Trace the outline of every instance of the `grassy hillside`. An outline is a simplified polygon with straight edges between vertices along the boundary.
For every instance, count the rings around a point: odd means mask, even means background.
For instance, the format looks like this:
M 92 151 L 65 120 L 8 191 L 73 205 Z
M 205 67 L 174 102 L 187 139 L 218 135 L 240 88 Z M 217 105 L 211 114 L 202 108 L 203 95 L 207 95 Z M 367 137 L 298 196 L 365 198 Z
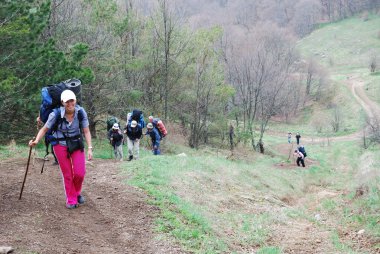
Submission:
M 161 216 L 157 221 L 157 230 L 173 236 L 188 250 L 195 253 L 283 253 L 291 251 L 305 251 L 309 253 L 377 253 L 380 249 L 380 225 L 379 221 L 380 199 L 380 179 L 376 169 L 380 164 L 379 147 L 364 150 L 359 142 L 349 141 L 332 142 L 327 140 L 319 143 L 311 142 L 307 143 L 309 156 L 307 169 L 297 168 L 292 160 L 288 161 L 288 154 L 294 147 L 286 143 L 286 137 L 267 136 L 264 141 L 268 151 L 272 156 L 253 154 L 238 157 L 238 160 L 227 160 L 227 153 L 206 148 L 200 151 L 188 150 L 167 141 L 166 145 L 174 153 L 156 157 L 146 154 L 140 160 L 124 165 L 124 172 L 131 178 L 128 182 L 145 190 L 152 198 L 151 202 L 161 207 Z M 330 70 L 333 85 L 336 91 L 334 102 L 338 104 L 344 109 L 345 127 L 338 135 L 352 133 L 362 128 L 365 119 L 364 112 L 354 98 L 346 82 L 347 76 L 355 76 L 365 81 L 369 89 L 376 89 L 380 76 L 369 74 L 368 59 L 373 48 L 379 52 L 380 40 L 377 36 L 380 25 L 380 17 L 371 17 L 369 21 L 363 22 L 360 18 L 356 18 L 325 26 L 299 42 L 299 47 L 305 56 L 313 55 Z M 288 125 L 280 123 L 271 126 L 273 130 L 300 131 L 306 137 L 333 135 L 326 132 L 318 135 L 310 123 L 315 118 L 330 114 L 328 106 L 314 105 L 304 110 L 299 122 Z
M 347 79 L 348 76 L 357 76 L 365 82 L 368 96 L 380 103 L 380 15 L 371 15 L 367 21 L 365 21 L 359 17 L 349 19 L 336 23 L 326 25 L 321 28 L 299 42 L 299 48 L 305 56 L 312 56 L 329 69 L 333 80 L 338 82 Z M 370 60 L 375 55 L 377 55 L 378 71 L 371 74 L 369 70 Z
M 340 107 L 344 119 L 343 124 L 343 128 L 337 133 L 332 133 L 329 126 L 329 120 L 333 114 L 329 103 L 314 104 L 305 108 L 299 117 L 290 124 L 286 125 L 279 123 L 274 123 L 271 128 L 277 130 L 283 130 L 293 132 L 298 131 L 307 135 L 320 136 L 337 136 L 352 133 L 361 129 L 366 116 L 363 110 L 353 96 L 348 85 L 348 81 L 354 79 L 358 81 L 363 81 L 368 97 L 375 101 L 380 102 L 380 67 L 376 73 L 370 73 L 369 66 L 372 55 L 378 55 L 378 65 L 380 66 L 380 16 L 373 15 L 366 21 L 358 17 L 349 19 L 339 22 L 325 25 L 297 43 L 297 47 L 301 52 L 304 59 L 313 58 L 327 69 L 330 75 L 331 80 L 330 84 L 333 88 L 333 90 L 336 95 L 332 102 Z M 317 119 L 322 119 L 326 124 L 321 133 L 317 133 L 314 126 Z

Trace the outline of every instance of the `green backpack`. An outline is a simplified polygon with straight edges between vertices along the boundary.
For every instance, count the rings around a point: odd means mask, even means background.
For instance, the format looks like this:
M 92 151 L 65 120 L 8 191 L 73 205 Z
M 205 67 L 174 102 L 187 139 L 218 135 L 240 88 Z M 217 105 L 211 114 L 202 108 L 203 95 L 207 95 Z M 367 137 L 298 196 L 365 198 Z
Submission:
M 107 131 L 108 131 L 112 128 L 115 123 L 118 123 L 120 127 L 120 123 L 117 117 L 112 116 L 108 118 L 107 121 Z

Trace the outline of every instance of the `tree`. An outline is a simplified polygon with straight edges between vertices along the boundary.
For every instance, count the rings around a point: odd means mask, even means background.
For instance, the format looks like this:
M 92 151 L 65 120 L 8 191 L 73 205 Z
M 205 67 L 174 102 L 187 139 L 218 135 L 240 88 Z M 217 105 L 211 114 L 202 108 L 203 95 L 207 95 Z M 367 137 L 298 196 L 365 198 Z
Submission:
M 169 98 L 173 95 L 172 91 L 181 77 L 183 71 L 187 66 L 186 62 L 182 65 L 178 65 L 179 57 L 183 54 L 188 43 L 187 37 L 182 35 L 182 30 L 180 29 L 181 21 L 178 17 L 175 16 L 174 10 L 174 6 L 170 6 L 167 0 L 158 0 L 159 6 L 158 13 L 159 14 L 153 17 L 153 21 L 155 41 L 156 53 L 159 55 L 154 59 L 158 59 L 158 71 L 160 75 L 159 93 L 160 97 L 158 101 L 163 102 L 163 114 L 165 119 L 168 119 L 169 103 Z
M 342 127 L 342 122 L 343 118 L 341 109 L 336 105 L 333 105 L 333 111 L 332 116 L 330 122 L 332 129 L 334 132 L 338 132 Z
M 374 55 L 371 57 L 370 66 L 370 72 L 373 73 L 376 71 L 377 67 L 377 57 L 378 56 Z
M 216 48 L 216 44 L 222 35 L 222 31 L 218 26 L 211 29 L 200 29 L 194 35 L 186 54 L 191 54 L 191 61 L 188 69 L 186 69 L 184 78 L 182 80 L 181 92 L 175 98 L 178 103 L 177 111 L 185 123 L 189 123 L 190 128 L 189 143 L 190 147 L 197 148 L 202 144 L 208 143 L 209 131 L 209 125 L 216 120 L 224 117 L 223 110 L 229 99 L 234 93 L 233 88 L 224 83 L 224 76 L 223 67 L 219 62 L 219 52 Z
M 324 94 L 329 92 L 329 88 L 328 85 L 329 83 L 328 78 L 329 76 L 326 69 L 317 63 L 313 58 L 309 58 L 306 62 L 305 66 L 304 66 L 306 78 L 305 82 L 306 84 L 306 89 L 305 91 L 307 96 L 312 96 L 317 100 L 319 100 Z
M 296 10 L 294 15 L 292 21 L 293 28 L 296 34 L 302 37 L 310 33 L 314 30 L 316 24 L 319 22 L 320 18 L 320 8 L 321 8 L 319 3 L 318 0 L 303 0 L 299 2 L 298 2 L 295 7 Z
M 3 120 L 0 124 L 0 131 L 8 134 L 7 138 L 24 136 L 23 133 L 33 133 L 35 120 L 38 114 L 38 107 L 40 103 L 40 90 L 42 86 L 64 80 L 68 79 L 68 77 L 76 77 L 81 79 L 86 82 L 91 81 L 93 76 L 91 70 L 87 68 L 82 68 L 82 63 L 88 51 L 87 45 L 83 44 L 76 44 L 66 53 L 56 49 L 56 44 L 53 38 L 44 39 L 42 35 L 47 24 L 50 12 L 50 1 L 34 1 L 18 0 L 16 1 L 5 1 L 0 4 L 0 46 L 2 50 L 0 52 L 0 74 L 1 78 L 0 87 L 0 105 L 2 109 L 0 116 Z M 22 133 L 13 132 L 9 134 L 9 130 L 19 130 L 22 125 Z
M 251 144 L 254 149 L 257 149 L 257 144 L 262 146 L 262 141 L 268 122 L 272 116 L 279 112 L 282 106 L 290 97 L 291 89 L 286 88 L 291 85 L 290 78 L 296 67 L 295 63 L 298 57 L 297 53 L 293 45 L 292 38 L 288 36 L 286 31 L 270 24 L 262 24 L 255 28 L 257 32 L 253 38 L 246 38 L 247 44 L 243 44 L 236 50 L 231 50 L 228 55 L 228 63 L 232 82 L 236 89 L 237 93 L 236 101 L 242 109 L 243 124 L 243 128 L 249 132 L 251 140 Z M 256 127 L 259 127 L 258 143 L 255 142 L 256 133 Z

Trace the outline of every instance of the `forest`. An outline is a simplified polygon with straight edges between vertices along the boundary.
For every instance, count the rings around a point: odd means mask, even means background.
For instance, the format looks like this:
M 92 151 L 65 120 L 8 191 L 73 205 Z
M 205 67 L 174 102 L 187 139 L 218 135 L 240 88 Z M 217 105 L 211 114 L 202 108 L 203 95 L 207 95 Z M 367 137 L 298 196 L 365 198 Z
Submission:
M 310 101 L 329 100 L 334 93 L 330 86 L 328 71 L 311 57 L 303 58 L 296 48 L 296 41 L 326 23 L 333 22 L 361 13 L 377 13 L 380 3 L 375 0 L 322 0 L 250 1 L 212 0 L 206 1 L 160 0 L 156 1 L 112 0 L 56 0 L 46 1 L 9 0 L 0 2 L 0 99 L 1 111 L 0 134 L 2 142 L 7 142 L 11 139 L 21 140 L 30 138 L 35 131 L 35 121 L 41 101 L 41 87 L 75 77 L 83 81 L 82 104 L 88 112 L 92 136 L 97 137 L 107 118 L 112 115 L 125 119 L 128 112 L 137 107 L 147 115 L 153 114 L 173 123 L 178 123 L 188 134 L 188 143 L 190 147 L 196 148 L 203 144 L 212 144 L 211 137 L 215 137 L 224 145 L 230 124 L 226 119 L 234 120 L 237 131 L 238 140 L 249 144 L 256 150 L 261 143 L 269 120 L 275 117 L 286 121 L 297 114 L 302 107 Z

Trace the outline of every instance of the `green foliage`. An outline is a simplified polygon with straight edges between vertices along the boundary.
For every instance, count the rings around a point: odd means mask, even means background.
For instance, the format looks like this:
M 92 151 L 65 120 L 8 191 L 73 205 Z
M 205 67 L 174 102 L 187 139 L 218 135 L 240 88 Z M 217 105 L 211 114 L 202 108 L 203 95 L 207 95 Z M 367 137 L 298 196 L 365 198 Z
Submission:
M 170 186 L 171 177 L 174 177 L 172 160 L 168 157 L 164 156 L 154 156 L 156 157 L 140 159 L 139 163 L 124 168 L 131 171 L 135 177 L 129 182 L 143 189 L 153 198 L 152 203 L 160 208 L 161 212 L 161 216 L 157 221 L 157 229 L 161 232 L 168 233 L 173 236 L 185 246 L 185 248 L 195 253 L 218 253 L 227 249 L 224 242 L 216 238 L 209 223 L 195 205 L 188 202 L 175 194 Z
M 0 116 L 3 120 L 0 124 L 0 135 L 9 130 L 17 130 L 19 126 L 23 126 L 23 133 L 32 133 L 32 125 L 34 125 L 40 102 L 40 90 L 42 86 L 58 82 L 73 77 L 81 78 L 85 82 L 91 82 L 93 79 L 93 72 L 88 68 L 82 68 L 81 65 L 88 51 L 88 46 L 82 43 L 75 45 L 68 54 L 56 49 L 54 38 L 43 38 L 42 33 L 47 25 L 50 13 L 50 1 L 30 1 L 18 0 L 16 1 L 8 1 L 0 3 L 0 21 L 2 22 L 0 26 L 0 46 L 2 49 L 0 53 L 0 106 L 2 109 Z M 21 137 L 17 132 L 8 133 L 7 138 L 12 137 Z M 12 117 L 15 115 L 19 116 L 16 118 Z
M 92 12 L 90 16 L 95 24 L 104 23 L 108 23 L 114 20 L 115 19 L 115 15 L 117 11 L 117 6 L 115 1 L 111 0 L 106 1 L 98 0 L 85 0 L 84 2 L 90 6 L 92 7 Z

